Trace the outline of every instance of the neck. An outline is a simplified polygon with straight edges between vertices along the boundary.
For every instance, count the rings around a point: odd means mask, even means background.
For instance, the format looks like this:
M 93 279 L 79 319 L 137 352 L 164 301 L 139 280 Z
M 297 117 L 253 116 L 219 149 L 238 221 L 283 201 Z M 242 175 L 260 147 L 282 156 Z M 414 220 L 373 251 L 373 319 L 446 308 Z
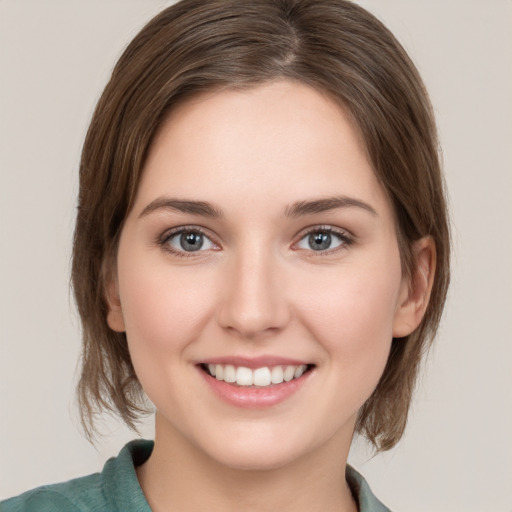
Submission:
M 153 453 L 147 462 L 136 470 L 145 495 L 153 512 L 161 512 L 172 510 L 178 512 L 227 512 L 243 510 L 248 512 L 279 511 L 308 512 L 319 510 L 326 512 L 357 512 L 357 507 L 345 479 L 345 469 L 349 446 L 339 446 L 341 441 L 333 438 L 333 443 L 280 467 L 260 470 L 231 468 L 215 460 L 186 441 L 177 432 L 161 434 L 157 428 Z

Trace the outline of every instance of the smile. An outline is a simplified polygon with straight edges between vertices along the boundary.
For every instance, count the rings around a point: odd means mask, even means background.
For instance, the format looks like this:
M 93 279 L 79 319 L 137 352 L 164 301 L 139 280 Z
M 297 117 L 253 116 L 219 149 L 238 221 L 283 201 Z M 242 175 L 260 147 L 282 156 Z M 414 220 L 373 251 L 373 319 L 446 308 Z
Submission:
M 211 376 L 220 381 L 241 386 L 265 387 L 291 381 L 300 378 L 308 369 L 308 365 L 287 365 L 265 366 L 253 369 L 242 366 L 236 366 L 228 364 L 208 364 L 201 367 Z
M 199 362 L 196 366 L 206 385 L 221 399 L 231 405 L 239 408 L 264 409 L 274 406 L 289 399 L 303 388 L 315 373 L 316 364 L 307 364 L 302 361 L 285 358 L 266 356 L 257 358 L 226 357 L 228 358 L 210 360 Z

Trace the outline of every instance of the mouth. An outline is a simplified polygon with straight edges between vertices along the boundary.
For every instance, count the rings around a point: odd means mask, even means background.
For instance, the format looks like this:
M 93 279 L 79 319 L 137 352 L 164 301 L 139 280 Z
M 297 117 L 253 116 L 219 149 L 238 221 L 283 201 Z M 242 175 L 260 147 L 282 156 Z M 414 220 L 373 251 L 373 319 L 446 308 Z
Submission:
M 255 368 L 251 368 L 244 366 L 238 366 L 231 364 L 213 364 L 199 363 L 199 368 L 210 377 L 237 387 L 256 388 L 263 388 L 281 385 L 299 379 L 307 373 L 312 371 L 315 366 L 314 364 L 283 365 L 263 366 Z

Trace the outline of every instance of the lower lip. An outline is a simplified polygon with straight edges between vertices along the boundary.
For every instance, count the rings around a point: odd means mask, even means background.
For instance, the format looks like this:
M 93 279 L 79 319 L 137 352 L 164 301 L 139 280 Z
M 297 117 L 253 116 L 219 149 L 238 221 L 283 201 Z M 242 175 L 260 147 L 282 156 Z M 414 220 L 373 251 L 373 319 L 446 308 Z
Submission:
M 306 382 L 311 374 L 311 370 L 304 373 L 301 377 L 285 382 L 264 387 L 244 386 L 240 386 L 216 379 L 199 368 L 204 380 L 217 395 L 226 402 L 237 407 L 254 409 L 270 407 L 283 402 L 297 392 Z

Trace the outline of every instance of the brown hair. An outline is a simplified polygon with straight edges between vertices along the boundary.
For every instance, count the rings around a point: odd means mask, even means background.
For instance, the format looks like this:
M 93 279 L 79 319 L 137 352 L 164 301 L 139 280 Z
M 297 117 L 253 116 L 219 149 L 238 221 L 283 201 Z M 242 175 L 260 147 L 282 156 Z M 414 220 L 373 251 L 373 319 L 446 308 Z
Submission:
M 420 361 L 438 327 L 449 281 L 449 231 L 435 124 L 429 99 L 417 70 L 397 40 L 377 19 L 359 6 L 344 0 L 184 0 L 164 10 L 145 26 L 124 51 L 97 105 L 84 145 L 81 162 L 79 200 L 74 243 L 72 278 L 74 291 L 83 327 L 82 375 L 77 389 L 85 432 L 92 437 L 95 417 L 103 409 L 119 414 L 132 429 L 145 408 L 144 394 L 132 366 L 125 334 L 112 331 L 107 324 L 106 283 L 113 268 L 117 244 L 124 220 L 132 206 L 152 137 L 172 108 L 194 94 L 220 87 L 242 88 L 278 79 L 295 80 L 325 92 L 345 106 L 359 127 L 375 172 L 390 199 L 395 213 L 403 270 L 408 276 L 415 270 L 411 243 L 429 234 L 436 244 L 437 264 L 430 301 L 421 325 L 410 336 L 393 340 L 389 360 L 377 388 L 360 411 L 356 431 L 366 436 L 378 451 L 393 447 L 403 435 Z

